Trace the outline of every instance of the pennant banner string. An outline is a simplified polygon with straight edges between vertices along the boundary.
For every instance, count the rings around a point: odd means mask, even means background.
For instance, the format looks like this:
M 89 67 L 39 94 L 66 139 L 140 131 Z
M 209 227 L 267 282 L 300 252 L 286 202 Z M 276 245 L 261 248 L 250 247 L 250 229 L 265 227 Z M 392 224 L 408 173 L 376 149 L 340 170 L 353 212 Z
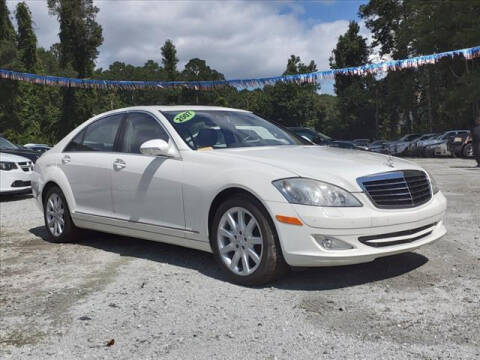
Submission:
M 268 85 L 272 85 L 278 82 L 291 83 L 315 83 L 323 79 L 331 79 L 338 75 L 363 75 L 381 73 L 406 69 L 414 69 L 426 64 L 434 64 L 443 58 L 461 56 L 469 60 L 480 56 L 480 46 L 399 60 L 394 60 L 364 65 L 356 67 L 350 67 L 309 73 L 259 78 L 210 81 L 175 81 L 171 82 L 155 81 L 127 81 L 82 79 L 40 75 L 0 69 L 0 78 L 53 86 L 84 88 L 111 89 L 117 88 L 130 90 L 145 89 L 180 88 L 185 88 L 197 90 L 208 90 L 230 86 L 234 87 L 240 90 L 245 89 L 253 90 Z

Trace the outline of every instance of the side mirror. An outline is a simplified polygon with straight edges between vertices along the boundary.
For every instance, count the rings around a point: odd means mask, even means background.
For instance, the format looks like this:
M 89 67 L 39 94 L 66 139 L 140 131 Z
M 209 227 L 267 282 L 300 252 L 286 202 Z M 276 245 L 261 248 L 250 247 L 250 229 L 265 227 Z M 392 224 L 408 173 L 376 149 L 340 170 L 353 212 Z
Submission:
M 147 141 L 140 146 L 140 152 L 145 155 L 155 156 L 159 156 L 174 157 L 176 154 L 175 148 L 165 141 L 161 139 L 154 139 Z

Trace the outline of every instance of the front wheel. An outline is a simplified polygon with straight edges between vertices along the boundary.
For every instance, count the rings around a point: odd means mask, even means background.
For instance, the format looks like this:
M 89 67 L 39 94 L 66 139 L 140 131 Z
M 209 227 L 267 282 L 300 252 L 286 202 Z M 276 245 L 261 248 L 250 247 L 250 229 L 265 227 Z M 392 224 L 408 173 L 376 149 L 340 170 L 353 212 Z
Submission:
M 45 200 L 43 205 L 44 209 L 44 218 L 49 240 L 50 241 L 55 243 L 70 242 L 76 239 L 79 233 L 79 229 L 74 225 L 70 215 L 69 209 L 64 195 L 60 188 L 53 186 L 47 192 L 45 196 Z
M 283 258 L 274 226 L 268 214 L 257 200 L 241 196 L 236 196 L 221 204 L 217 210 L 214 219 L 210 235 L 212 249 L 218 262 L 233 282 L 244 285 L 259 285 L 273 281 L 285 273 L 288 267 Z

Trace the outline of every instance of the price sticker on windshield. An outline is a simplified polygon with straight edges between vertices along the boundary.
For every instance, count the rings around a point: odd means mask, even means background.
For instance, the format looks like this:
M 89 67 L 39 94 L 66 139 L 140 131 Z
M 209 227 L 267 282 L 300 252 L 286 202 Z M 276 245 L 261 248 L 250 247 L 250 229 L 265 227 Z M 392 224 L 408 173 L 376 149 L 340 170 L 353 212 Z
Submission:
M 179 124 L 186 122 L 194 118 L 195 116 L 195 112 L 193 111 L 186 111 L 179 113 L 174 117 L 173 122 Z

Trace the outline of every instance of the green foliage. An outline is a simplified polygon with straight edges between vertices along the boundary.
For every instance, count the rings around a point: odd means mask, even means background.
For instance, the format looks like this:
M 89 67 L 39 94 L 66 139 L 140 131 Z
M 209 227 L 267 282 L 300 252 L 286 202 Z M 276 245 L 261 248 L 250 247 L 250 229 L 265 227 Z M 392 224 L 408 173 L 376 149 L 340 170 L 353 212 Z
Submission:
M 352 75 L 335 75 L 335 89 L 338 99 L 339 114 L 342 126 L 334 131 L 337 136 L 347 138 L 355 137 L 362 138 L 372 138 L 376 137 L 377 129 L 375 122 L 375 108 L 372 102 L 372 89 L 374 86 L 374 80 L 371 75 L 366 76 Z M 357 66 L 368 63 L 369 50 L 365 38 L 359 35 L 360 27 L 356 22 L 352 21 L 349 25 L 347 32 L 339 37 L 336 48 L 332 52 L 332 56 L 330 59 L 330 67 L 334 69 Z
M 474 105 L 480 98 L 480 59 L 468 60 L 459 57 L 443 60 L 434 65 L 426 65 L 418 69 L 389 72 L 382 77 L 336 76 L 335 81 L 336 96 L 319 95 L 319 85 L 282 83 L 251 91 L 239 91 L 233 87 L 213 88 L 208 91 L 189 89 L 119 90 L 67 89 L 0 80 L 0 133 L 5 133 L 12 141 L 20 143 L 33 142 L 54 143 L 75 127 L 95 114 L 125 106 L 163 104 L 192 104 L 225 106 L 246 109 L 286 126 L 308 126 L 336 138 L 392 138 L 408 132 L 426 132 L 469 127 L 478 109 Z M 49 75 L 116 80 L 196 81 L 224 79 L 224 75 L 210 67 L 205 60 L 194 58 L 179 70 L 177 50 L 170 39 L 161 46 L 161 64 L 149 59 L 141 67 L 114 61 L 107 69 L 94 69 L 99 47 L 103 41 L 101 26 L 96 21 L 97 9 L 91 0 L 48 0 L 49 10 L 60 22 L 60 42 L 49 49 L 36 48 L 36 39 L 28 6 L 22 2 L 16 8 L 17 32 L 12 24 L 5 0 L 0 0 L 0 68 L 23 70 Z M 357 23 L 351 22 L 347 31 L 339 38 L 330 60 L 331 69 L 366 64 L 372 52 L 396 59 L 479 45 L 480 23 L 480 2 L 468 0 L 370 0 L 367 4 L 360 6 L 359 13 L 372 33 L 373 46 L 369 49 Z M 299 56 L 292 55 L 286 60 L 285 75 L 306 73 L 318 70 L 314 61 L 303 63 Z
M 167 40 L 161 49 L 162 59 L 163 68 L 167 75 L 167 81 L 174 81 L 177 79 L 178 75 L 177 67 L 178 59 L 176 55 L 177 51 L 172 41 L 171 40 Z
M 60 65 L 65 68 L 70 64 L 78 74 L 78 77 L 83 78 L 91 76 L 94 68 L 94 61 L 98 55 L 98 47 L 103 43 L 102 28 L 95 20 L 96 15 L 99 9 L 93 5 L 93 0 L 48 0 L 48 6 L 51 13 L 57 16 L 60 23 L 60 43 L 59 47 L 60 53 Z
M 480 59 L 468 60 L 458 57 L 454 59 L 445 59 L 434 65 L 426 65 L 415 71 L 405 70 L 398 72 L 389 72 L 384 78 L 377 81 L 381 96 L 376 98 L 379 111 L 379 118 L 381 133 L 387 136 L 396 136 L 406 132 L 429 131 L 441 131 L 451 128 L 470 128 L 476 115 L 475 103 L 480 99 L 480 89 L 477 84 L 480 77 Z M 367 26 L 372 32 L 375 46 L 379 46 L 381 54 L 388 55 L 396 59 L 476 46 L 480 44 L 480 24 L 477 19 L 480 15 L 480 2 L 468 0 L 419 1 L 415 0 L 370 0 L 369 3 L 360 7 L 360 14 L 365 20 Z
M 99 9 L 93 5 L 93 0 L 48 0 L 48 6 L 51 14 L 56 15 L 60 24 L 60 43 L 57 48 L 59 53 L 58 57 L 60 66 L 67 69 L 71 67 L 77 74 L 80 79 L 92 76 L 96 59 L 98 55 L 98 48 L 103 42 L 102 29 L 95 19 Z M 57 137 L 65 136 L 70 130 L 92 114 L 95 90 L 88 90 L 62 89 L 63 100 L 61 120 L 57 129 Z
M 5 41 L 3 40 L 15 42 L 15 31 L 9 16 L 10 14 L 9 10 L 6 4 L 6 0 L 0 0 L 0 41 Z
M 32 25 L 31 12 L 25 3 L 22 2 L 17 5 L 16 12 L 16 17 L 18 28 L 17 44 L 20 59 L 24 66 L 27 72 L 35 72 L 35 68 L 37 61 L 37 40 Z

